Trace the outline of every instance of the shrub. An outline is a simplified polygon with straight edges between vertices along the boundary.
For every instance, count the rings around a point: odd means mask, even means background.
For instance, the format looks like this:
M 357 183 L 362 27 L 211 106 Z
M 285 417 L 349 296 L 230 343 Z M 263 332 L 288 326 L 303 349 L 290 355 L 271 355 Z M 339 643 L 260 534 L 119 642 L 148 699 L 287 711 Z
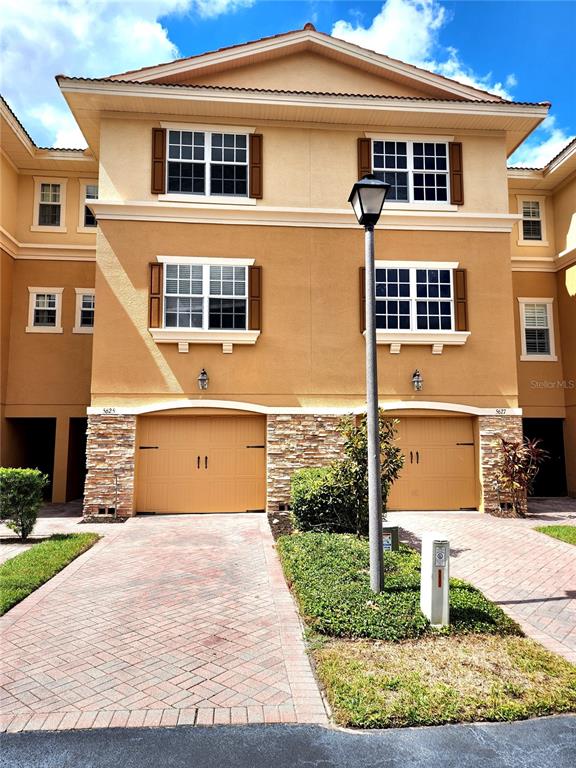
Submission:
M 298 470 L 292 477 L 291 506 L 297 527 L 303 531 L 354 533 L 365 536 L 368 531 L 368 480 L 367 421 L 364 415 L 357 424 L 355 417 L 350 416 L 343 419 L 340 425 L 340 431 L 344 439 L 344 459 L 322 468 Z M 384 511 L 390 487 L 399 474 L 403 464 L 403 457 L 400 449 L 395 443 L 397 421 L 386 418 L 380 411 L 379 422 L 380 432 L 382 501 Z
M 541 464 L 550 457 L 547 451 L 540 447 L 542 440 L 524 438 L 524 441 L 511 441 L 501 438 L 501 461 L 497 473 L 498 491 L 509 498 L 513 517 L 525 517 L 527 502 L 527 495 L 531 492 L 533 484 Z M 499 505 L 502 509 L 502 501 Z
M 18 534 L 22 541 L 26 540 L 32 531 L 36 522 L 38 509 L 42 503 L 42 491 L 49 478 L 37 469 L 1 468 L 0 470 L 0 516 L 7 526 Z

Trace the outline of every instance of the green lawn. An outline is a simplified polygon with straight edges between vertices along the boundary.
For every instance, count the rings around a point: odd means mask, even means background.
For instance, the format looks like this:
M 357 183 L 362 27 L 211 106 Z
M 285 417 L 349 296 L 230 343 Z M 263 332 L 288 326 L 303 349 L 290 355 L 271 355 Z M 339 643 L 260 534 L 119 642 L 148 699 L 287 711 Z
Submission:
M 541 532 L 547 535 L 570 544 L 576 545 L 576 526 L 562 525 L 549 525 L 537 527 L 534 530 Z
M 0 616 L 6 612 L 50 579 L 73 560 L 92 546 L 100 537 L 93 533 L 81 533 L 83 534 L 54 535 L 49 539 L 34 545 L 29 549 L 0 565 Z
M 451 627 L 440 630 L 431 628 L 419 608 L 419 579 L 420 557 L 416 551 L 403 546 L 398 553 L 385 553 L 385 591 L 375 596 L 369 588 L 369 557 L 367 541 L 349 535 L 304 533 L 279 538 L 278 549 L 286 575 L 308 627 L 310 650 L 337 723 L 344 726 L 365 728 L 422 725 L 485 720 L 509 720 L 576 710 L 576 667 L 523 636 L 519 627 L 473 586 L 451 578 Z

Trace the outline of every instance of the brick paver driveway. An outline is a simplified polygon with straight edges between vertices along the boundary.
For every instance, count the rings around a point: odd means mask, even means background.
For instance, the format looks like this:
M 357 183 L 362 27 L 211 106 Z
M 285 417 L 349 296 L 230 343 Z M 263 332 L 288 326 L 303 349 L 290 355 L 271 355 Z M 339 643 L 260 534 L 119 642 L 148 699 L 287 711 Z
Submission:
M 0 620 L 2 654 L 0 672 L 3 730 L 84 728 L 88 727 L 265 722 L 327 722 L 323 704 L 306 655 L 299 620 L 275 553 L 266 517 L 260 514 L 202 515 L 134 518 L 123 525 L 107 526 L 104 539 Z
M 547 503 L 543 500 L 532 504 L 532 514 L 526 519 L 502 519 L 475 512 L 388 512 L 388 521 L 420 538 L 425 531 L 436 531 L 449 538 L 451 551 L 450 574 L 471 582 L 497 603 L 522 626 L 527 634 L 551 650 L 576 663 L 576 547 L 532 530 L 536 526 L 551 524 L 576 525 L 576 500 L 566 500 Z

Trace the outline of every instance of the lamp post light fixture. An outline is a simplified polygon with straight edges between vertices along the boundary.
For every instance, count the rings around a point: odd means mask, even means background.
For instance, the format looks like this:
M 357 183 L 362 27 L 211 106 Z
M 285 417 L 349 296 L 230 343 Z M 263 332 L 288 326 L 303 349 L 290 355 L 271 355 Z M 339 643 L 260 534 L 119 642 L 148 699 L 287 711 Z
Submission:
M 414 390 L 418 392 L 422 390 L 423 384 L 423 378 L 419 370 L 417 368 L 412 375 L 412 383 Z
M 209 378 L 206 369 L 202 368 L 197 378 L 198 386 L 200 390 L 207 390 L 208 388 Z
M 377 357 L 376 353 L 374 227 L 379 219 L 386 196 L 390 185 L 370 174 L 355 183 L 348 200 L 351 204 L 359 224 L 365 228 L 365 297 L 366 376 L 368 475 L 369 518 L 370 581 L 372 592 L 379 593 L 383 588 L 383 559 L 382 504 L 378 397 Z

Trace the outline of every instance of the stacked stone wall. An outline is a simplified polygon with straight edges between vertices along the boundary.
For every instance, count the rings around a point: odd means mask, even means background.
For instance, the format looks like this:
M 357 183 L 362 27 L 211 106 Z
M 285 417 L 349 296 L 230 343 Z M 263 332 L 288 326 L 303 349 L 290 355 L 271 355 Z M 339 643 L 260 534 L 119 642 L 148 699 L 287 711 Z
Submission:
M 288 505 L 290 498 L 290 477 L 296 469 L 323 466 L 343 456 L 343 439 L 338 430 L 341 416 L 312 415 L 269 415 L 267 419 L 267 508 L 270 514 Z
M 89 415 L 88 420 L 87 443 L 87 472 L 84 495 L 84 517 L 95 517 L 101 515 L 103 510 L 115 509 L 116 516 L 127 517 L 134 514 L 134 483 L 135 459 L 136 417 L 129 415 Z
M 502 457 L 500 437 L 510 441 L 523 441 L 522 417 L 518 416 L 495 415 L 493 416 L 480 416 L 478 420 L 479 424 L 480 455 L 482 487 L 482 507 L 485 512 L 499 511 L 501 498 L 498 492 L 497 474 Z

